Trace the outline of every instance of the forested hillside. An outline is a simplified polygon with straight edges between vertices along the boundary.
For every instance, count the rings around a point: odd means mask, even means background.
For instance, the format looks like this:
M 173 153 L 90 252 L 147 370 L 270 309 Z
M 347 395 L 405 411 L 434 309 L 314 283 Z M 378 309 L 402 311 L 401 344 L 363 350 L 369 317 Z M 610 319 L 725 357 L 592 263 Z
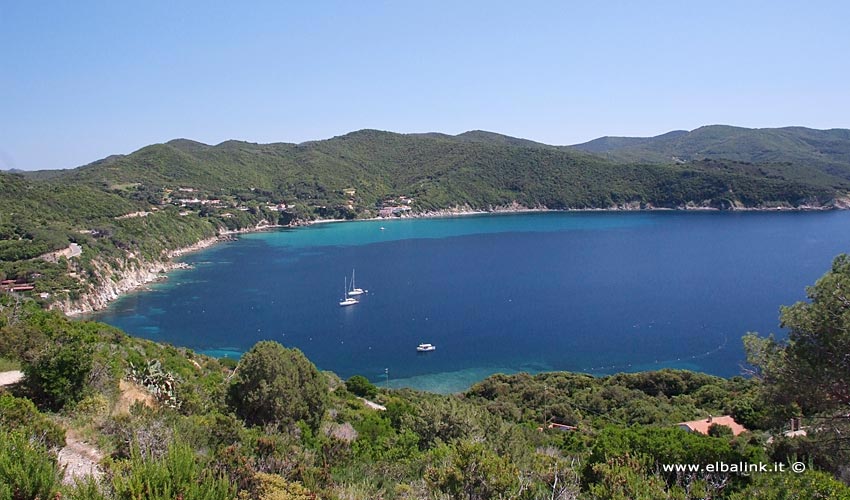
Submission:
M 73 310 L 112 279 L 118 289 L 106 293 L 110 298 L 126 287 L 120 279 L 129 273 L 139 276 L 158 272 L 172 252 L 227 231 L 253 229 L 258 226 L 295 224 L 318 218 L 348 219 L 410 215 L 442 210 L 491 210 L 506 207 L 564 209 L 714 208 L 718 209 L 845 206 L 850 181 L 812 167 L 775 163 L 754 163 L 729 160 L 695 160 L 682 164 L 636 164 L 612 161 L 591 154 L 481 131 L 451 136 L 440 134 L 399 134 L 368 129 L 327 140 L 295 144 L 256 144 L 232 140 L 213 146 L 183 139 L 148 146 L 128 155 L 115 155 L 73 170 L 20 174 L 0 173 L 0 277 L 19 287 L 28 287 L 39 300 Z M 81 305 L 83 311 L 103 303 L 108 298 Z
M 692 131 L 675 131 L 654 137 L 642 138 L 618 137 L 605 137 L 570 147 L 576 150 L 590 152 L 615 161 L 646 163 L 678 163 L 704 159 L 737 161 L 759 164 L 779 164 L 839 178 L 845 180 L 850 179 L 850 129 L 819 130 L 797 127 L 752 129 L 719 125 L 699 127 Z
M 753 376 L 723 379 L 679 370 L 601 377 L 567 373 L 495 375 L 462 394 L 449 396 L 377 388 L 361 376 L 344 381 L 320 371 L 298 351 L 262 341 L 239 361 L 210 359 L 187 350 L 129 337 L 108 325 L 68 319 L 46 306 L 77 304 L 101 289 L 120 294 L 128 280 L 138 283 L 163 270 L 172 252 L 231 231 L 300 223 L 318 218 L 394 217 L 452 208 L 488 210 L 500 207 L 595 208 L 710 208 L 843 207 L 850 181 L 825 167 L 778 160 L 760 164 L 744 157 L 682 159 L 664 164 L 632 163 L 479 131 L 458 135 L 402 134 L 365 130 L 324 141 L 262 145 L 231 141 L 214 146 L 183 140 L 149 146 L 126 156 L 113 156 L 78 169 L 31 174 L 0 173 L 0 266 L 4 292 L 0 297 L 0 370 L 23 368 L 25 382 L 0 391 L 0 500 L 41 498 L 104 499 L 377 499 L 574 499 L 780 499 L 788 492 L 816 492 L 813 498 L 850 499 L 846 478 L 848 310 L 845 290 L 850 288 L 850 267 L 844 256 L 810 292 L 810 301 L 783 310 L 781 321 L 791 333 L 787 342 L 752 335 L 745 338 Z M 103 475 L 63 487 L 56 454 L 69 440 L 83 437 L 105 457 L 98 466 Z M 804 463 L 806 473 L 738 474 L 663 470 L 670 463 L 719 463 Z M 712 426 L 707 435 L 684 432 L 677 423 L 728 414 L 748 430 L 736 436 L 724 426 Z M 803 424 L 806 436 L 785 435 L 791 418 Z M 606 142 L 634 146 L 636 140 Z

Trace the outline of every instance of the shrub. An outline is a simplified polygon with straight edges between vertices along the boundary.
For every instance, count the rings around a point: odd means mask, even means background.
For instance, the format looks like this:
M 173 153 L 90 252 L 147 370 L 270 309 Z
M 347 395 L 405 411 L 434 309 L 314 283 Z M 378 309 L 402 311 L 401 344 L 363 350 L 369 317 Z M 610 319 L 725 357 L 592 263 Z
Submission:
M 19 398 L 6 394 L 0 394 L 0 428 L 12 430 L 19 430 L 28 437 L 37 441 L 49 448 L 57 449 L 65 446 L 65 431 L 58 425 L 54 423 L 47 417 L 39 412 L 33 403 L 27 399 Z
M 165 456 L 160 459 L 145 458 L 136 450 L 129 461 L 116 464 L 111 485 L 116 499 L 173 500 L 177 498 L 213 500 L 232 500 L 235 495 L 234 489 L 222 475 L 216 475 L 206 468 L 206 464 L 197 458 L 191 448 L 180 444 L 171 446 Z
M 263 473 L 258 473 L 257 476 L 259 483 L 258 489 L 260 493 L 259 500 L 317 500 L 317 496 L 299 484 L 288 482 L 279 476 Z
M 730 438 L 734 437 L 734 433 L 730 427 L 724 425 L 712 424 L 708 429 L 708 435 L 712 437 L 723 438 Z
M 0 498 L 15 500 L 44 499 L 52 498 L 61 480 L 61 473 L 54 457 L 41 442 L 31 440 L 25 433 L 17 431 L 9 432 L 0 428 Z
M 25 384 L 32 390 L 39 403 L 52 410 L 59 410 L 67 404 L 78 401 L 82 396 L 85 389 L 87 379 L 92 367 L 92 347 L 81 339 L 66 337 L 56 339 L 31 363 L 24 366 Z
M 374 397 L 378 392 L 377 387 L 362 375 L 354 375 L 345 382 L 346 389 L 357 396 L 369 398 Z
M 298 350 L 284 348 L 281 344 L 271 341 L 261 341 L 243 356 L 238 369 L 238 381 L 231 386 L 230 401 L 236 413 L 250 425 L 263 425 L 270 424 L 280 426 L 293 424 L 299 421 L 304 421 L 314 430 L 318 429 L 327 402 L 328 394 L 327 382 L 324 377 L 309 360 Z

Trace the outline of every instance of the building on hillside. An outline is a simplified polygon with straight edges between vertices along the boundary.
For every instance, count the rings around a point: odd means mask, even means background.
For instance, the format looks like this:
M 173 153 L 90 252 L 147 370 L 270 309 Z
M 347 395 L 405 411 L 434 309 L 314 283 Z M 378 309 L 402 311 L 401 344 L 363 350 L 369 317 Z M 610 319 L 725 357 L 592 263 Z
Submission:
M 727 415 L 716 417 L 710 415 L 705 419 L 677 423 L 677 426 L 689 432 L 695 432 L 708 435 L 709 428 L 713 425 L 719 425 L 729 427 L 735 436 L 748 431 L 745 427 L 735 421 L 733 417 L 729 415 Z

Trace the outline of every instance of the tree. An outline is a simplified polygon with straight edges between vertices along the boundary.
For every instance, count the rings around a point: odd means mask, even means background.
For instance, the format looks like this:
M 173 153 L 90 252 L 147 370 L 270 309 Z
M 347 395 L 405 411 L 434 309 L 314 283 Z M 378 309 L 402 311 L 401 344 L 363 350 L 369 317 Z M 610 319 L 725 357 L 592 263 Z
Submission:
M 810 413 L 842 409 L 846 411 L 850 405 L 850 256 L 843 254 L 834 259 L 832 269 L 807 290 L 808 301 L 781 308 L 781 326 L 789 330 L 788 339 L 783 342 L 750 334 L 744 339 L 748 360 L 756 369 L 756 373 L 773 392 L 776 399 L 785 399 L 785 403 L 796 403 L 805 411 Z
M 346 389 L 350 392 L 358 396 L 367 398 L 374 397 L 378 392 L 377 387 L 362 375 L 354 375 L 345 382 Z
M 730 439 L 734 437 L 734 433 L 730 427 L 723 425 L 716 424 L 712 424 L 708 429 L 708 435 L 712 437 L 724 438 L 728 438 Z
M 318 429 L 322 418 L 328 397 L 328 387 L 325 378 L 309 360 L 298 349 L 288 349 L 274 341 L 261 341 L 243 356 L 237 369 L 238 379 L 230 388 L 230 402 L 236 413 L 250 425 L 264 425 L 269 424 L 280 426 L 293 424 L 299 421 L 304 421 L 314 430 Z
M 847 415 L 850 410 L 850 256 L 843 254 L 835 258 L 831 269 L 812 286 L 807 289 L 808 302 L 800 302 L 781 309 L 781 325 L 789 330 L 787 340 L 779 341 L 772 337 L 760 337 L 756 334 L 748 334 L 744 339 L 748 362 L 755 367 L 754 374 L 763 381 L 764 398 L 783 411 L 773 411 L 780 417 L 805 415 L 817 418 L 817 425 L 809 431 L 810 436 L 819 442 L 815 452 L 809 457 L 816 462 L 846 462 L 848 421 Z M 841 473 L 842 468 L 838 467 L 831 472 Z
M 52 410 L 59 410 L 67 404 L 78 401 L 82 398 L 93 363 L 92 352 L 92 346 L 83 340 L 73 335 L 65 335 L 59 338 L 54 339 L 34 361 L 24 366 L 25 380 L 26 385 L 32 390 L 35 397 L 39 403 Z

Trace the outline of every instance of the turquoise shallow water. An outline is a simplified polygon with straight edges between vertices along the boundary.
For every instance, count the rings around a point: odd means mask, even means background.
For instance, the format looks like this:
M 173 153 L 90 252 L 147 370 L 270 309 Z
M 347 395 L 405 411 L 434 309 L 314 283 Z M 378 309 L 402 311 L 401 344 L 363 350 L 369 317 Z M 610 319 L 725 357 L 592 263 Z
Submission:
M 668 367 L 688 368 L 726 376 L 740 373 L 743 359 L 740 338 L 746 331 L 778 332 L 778 306 L 806 298 L 803 290 L 827 270 L 834 255 L 850 250 L 850 213 L 693 213 L 671 212 L 607 213 L 586 212 L 527 214 L 321 224 L 299 229 L 249 234 L 185 258 L 194 268 L 176 272 L 149 292 L 128 295 L 97 317 L 139 336 L 191 347 L 211 355 L 235 357 L 261 339 L 273 339 L 302 350 L 320 367 L 345 377 L 361 373 L 377 383 L 401 386 L 444 392 L 459 391 L 490 374 L 571 369 L 598 374 Z M 339 308 L 344 278 L 357 269 L 357 285 L 370 290 L 355 307 Z M 435 353 L 417 354 L 414 348 L 421 341 L 438 345 Z

